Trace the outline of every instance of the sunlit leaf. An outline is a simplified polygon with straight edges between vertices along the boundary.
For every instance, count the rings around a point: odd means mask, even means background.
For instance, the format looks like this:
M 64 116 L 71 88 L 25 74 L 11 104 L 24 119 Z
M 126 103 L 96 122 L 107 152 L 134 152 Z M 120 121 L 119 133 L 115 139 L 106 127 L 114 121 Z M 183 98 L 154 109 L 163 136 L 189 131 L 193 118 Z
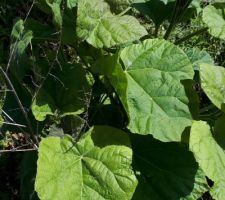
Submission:
M 65 136 L 62 140 L 58 137 L 48 137 L 40 142 L 37 174 L 35 188 L 41 200 L 58 199 L 64 199 L 69 200 L 80 199 L 84 200 L 89 199 L 104 199 L 113 200 L 117 199 L 130 200 L 136 187 L 137 181 L 135 176 L 131 168 L 132 155 L 132 151 L 129 145 L 129 140 L 127 135 L 123 132 L 117 129 L 103 126 L 91 129 L 78 143 L 73 143 L 71 137 Z
M 224 15 L 225 9 L 221 8 L 218 8 L 218 9 L 211 5 L 209 5 L 203 9 L 203 16 L 202 16 L 204 23 L 208 26 L 209 30 L 209 33 L 215 37 L 222 39 L 225 39 L 225 22 Z
M 128 127 L 132 132 L 145 135 L 147 134 L 151 134 L 156 138 L 162 141 L 180 141 L 185 128 L 191 125 L 192 116 L 188 107 L 189 102 L 183 85 L 180 81 L 193 78 L 193 68 L 188 58 L 184 52 L 173 44 L 164 40 L 154 39 L 152 40 L 145 40 L 142 44 L 132 45 L 123 49 L 119 54 L 109 58 L 104 59 L 98 63 L 97 62 L 94 70 L 99 70 L 110 78 L 112 84 L 119 96 L 121 100 L 129 118 L 129 123 Z
M 131 16 L 126 15 L 122 16 L 113 15 L 110 10 L 109 5 L 102 0 L 95 0 L 91 1 L 87 0 L 78 0 L 78 7 L 77 30 L 77 34 L 80 39 L 85 40 L 93 46 L 98 48 L 107 47 L 107 48 L 140 39 L 143 36 L 147 34 L 147 32 L 144 27 L 140 25 L 137 19 Z
M 204 91 L 209 98 L 212 102 L 214 104 L 220 109 L 224 111 L 225 111 L 224 105 L 225 101 L 225 70 L 223 67 L 215 66 L 207 64 L 201 64 L 200 67 L 200 71 L 201 85 Z
M 224 149 L 221 148 L 215 140 L 210 130 L 210 126 L 205 122 L 201 121 L 195 121 L 192 126 L 191 130 L 190 139 L 190 149 L 194 154 L 195 158 L 206 175 L 207 176 L 213 181 L 214 181 L 214 184 L 210 192 L 213 197 L 218 200 L 223 200 L 225 195 L 225 176 L 223 172 L 225 171 L 225 154 Z

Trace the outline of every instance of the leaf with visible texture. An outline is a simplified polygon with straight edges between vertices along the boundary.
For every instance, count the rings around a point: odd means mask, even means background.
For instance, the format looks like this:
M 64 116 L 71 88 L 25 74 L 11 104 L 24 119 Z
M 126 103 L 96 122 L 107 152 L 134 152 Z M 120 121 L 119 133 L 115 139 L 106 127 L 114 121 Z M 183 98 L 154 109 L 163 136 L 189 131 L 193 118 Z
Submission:
M 164 143 L 154 139 L 150 136 L 132 135 L 131 139 L 133 150 L 134 157 L 134 161 L 136 168 L 140 173 L 139 178 L 139 183 L 133 198 L 133 200 L 147 200 L 151 199 L 156 200 L 176 200 L 180 199 L 185 200 L 196 200 L 202 196 L 204 192 L 206 192 L 208 188 L 206 179 L 204 173 L 200 170 L 198 165 L 194 158 L 193 154 L 189 151 L 187 147 L 179 143 Z
M 62 139 L 55 137 L 48 137 L 40 142 L 37 174 L 35 188 L 41 200 L 63 199 L 70 200 L 78 199 L 82 200 L 97 199 L 106 200 L 104 199 L 113 200 L 117 199 L 130 200 L 136 187 L 137 181 L 131 167 L 132 157 L 132 151 L 130 147 L 128 135 L 120 130 L 111 127 L 103 126 L 97 126 L 90 130 L 80 141 L 75 144 L 69 136 L 66 136 Z
M 199 164 L 201 168 L 204 172 L 206 176 L 210 178 L 215 183 L 210 191 L 210 192 L 213 198 L 219 200 L 224 200 L 225 194 L 225 173 L 224 175 L 225 167 L 225 153 L 223 149 L 219 146 L 213 137 L 213 136 L 210 130 L 210 126 L 205 122 L 201 121 L 195 121 L 192 126 L 190 136 L 190 142 L 189 147 L 190 149 L 194 154 L 196 160 Z
M 79 0 L 78 3 L 77 31 L 77 35 L 81 40 L 85 40 L 96 48 L 100 48 L 104 47 L 109 48 L 113 46 L 119 45 L 137 40 L 147 34 L 147 32 L 143 26 L 141 26 L 137 19 L 131 16 L 126 15 L 122 16 L 113 15 L 110 11 L 110 8 L 108 4 L 102 0 L 95 0 L 91 1 L 87 0 Z
M 201 86 L 208 97 L 212 102 L 212 103 L 225 112 L 224 104 L 225 102 L 225 70 L 223 67 L 210 65 L 208 64 L 201 64 L 200 67 L 200 72 Z
M 225 9 L 219 8 L 218 9 L 211 5 L 209 5 L 203 9 L 203 16 L 202 14 L 203 21 L 207 26 L 209 29 L 208 28 L 209 33 L 213 36 L 221 39 L 225 39 L 225 22 L 224 15 Z
M 212 65 L 214 64 L 214 62 L 212 58 L 209 54 L 209 53 L 196 47 L 192 48 L 190 48 L 186 50 L 185 51 L 185 52 L 189 58 L 192 63 L 192 64 L 194 68 L 194 70 L 199 70 L 199 65 L 202 63 L 204 63 Z
M 157 139 L 164 141 L 180 141 L 184 130 L 191 125 L 192 117 L 188 105 L 189 102 L 181 81 L 187 79 L 192 79 L 194 74 L 192 65 L 184 52 L 173 44 L 164 40 L 156 39 L 151 40 L 145 40 L 142 44 L 132 45 L 123 49 L 118 56 L 116 55 L 101 62 L 96 64 L 95 69 L 96 71 L 100 70 L 109 77 L 111 83 L 117 92 L 129 118 L 129 123 L 128 127 L 131 132 L 145 135 L 147 134 L 151 134 Z

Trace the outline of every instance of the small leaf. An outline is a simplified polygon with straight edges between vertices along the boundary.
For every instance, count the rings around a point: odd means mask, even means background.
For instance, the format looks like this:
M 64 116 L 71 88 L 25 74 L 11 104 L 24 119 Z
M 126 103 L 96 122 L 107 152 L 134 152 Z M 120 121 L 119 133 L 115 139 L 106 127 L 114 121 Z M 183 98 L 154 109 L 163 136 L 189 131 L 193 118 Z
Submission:
M 102 0 L 95 0 L 91 1 L 87 0 L 79 0 L 78 3 L 77 31 L 77 34 L 80 39 L 85 40 L 92 45 L 97 48 L 107 47 L 108 48 L 118 45 L 134 41 L 139 39 L 143 36 L 147 34 L 147 32 L 144 27 L 140 25 L 137 19 L 131 16 L 126 15 L 122 16 L 113 15 L 110 11 L 109 5 Z
M 94 199 L 104 199 L 113 200 L 117 199 L 130 200 L 136 187 L 137 181 L 135 176 L 131 168 L 132 155 L 132 151 L 129 145 L 129 140 L 127 134 L 117 129 L 104 126 L 100 126 L 92 129 L 78 142 L 75 144 L 69 136 L 65 136 L 63 140 L 57 137 L 50 137 L 43 139 L 40 144 L 39 151 L 38 166 L 35 187 L 41 200 L 58 199 L 74 200 L 75 199 L 85 200 Z
M 11 33 L 12 40 L 10 48 L 10 54 L 12 54 L 14 58 L 18 56 L 21 56 L 24 52 L 27 47 L 31 41 L 32 37 L 33 39 L 33 35 L 32 31 L 28 30 L 25 30 L 24 25 L 23 19 L 22 21 L 21 19 L 17 21 L 14 26 Z
M 215 66 L 207 64 L 201 64 L 200 67 L 200 73 L 201 85 L 204 91 L 213 104 L 217 106 L 217 107 L 225 112 L 224 104 L 225 102 L 225 70 L 223 67 Z
M 47 115 L 54 115 L 54 111 L 56 110 L 56 106 L 53 99 L 48 93 L 48 92 L 43 89 L 41 89 L 38 93 L 37 97 L 35 98 L 33 103 L 32 104 L 32 111 L 34 116 L 37 121 L 43 121 L 45 120 Z
M 225 196 L 225 174 L 223 173 L 225 170 L 225 153 L 223 149 L 219 146 L 213 137 L 213 136 L 210 130 L 210 126 L 205 122 L 201 121 L 195 121 L 192 126 L 191 130 L 190 139 L 190 149 L 194 154 L 196 160 L 199 164 L 201 168 L 204 172 L 214 183 L 213 187 L 210 192 L 214 199 L 221 200 L 223 200 Z

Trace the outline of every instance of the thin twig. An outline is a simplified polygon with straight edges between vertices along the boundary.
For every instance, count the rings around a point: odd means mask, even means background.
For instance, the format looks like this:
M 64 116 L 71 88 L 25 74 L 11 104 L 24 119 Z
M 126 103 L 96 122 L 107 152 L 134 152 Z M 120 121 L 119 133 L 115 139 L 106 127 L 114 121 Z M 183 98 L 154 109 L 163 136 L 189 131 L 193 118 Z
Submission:
M 4 150 L 0 150 L 0 153 L 6 153 L 19 152 L 25 152 L 32 151 L 36 151 L 39 149 L 35 148 L 32 148 L 28 149 L 18 149 Z
M 37 138 L 34 135 L 34 134 L 31 123 L 28 117 L 27 113 L 24 108 L 16 91 L 11 81 L 6 73 L 2 68 L 1 66 L 0 69 L 0 70 L 4 77 L 4 78 L 12 91 L 20 108 L 25 118 L 26 122 L 28 126 L 29 132 L 30 130 L 30 134 L 32 138 L 35 142 L 38 142 Z
M 26 126 L 21 124 L 14 123 L 10 122 L 3 122 L 3 124 L 15 126 L 19 127 L 23 127 L 26 128 Z

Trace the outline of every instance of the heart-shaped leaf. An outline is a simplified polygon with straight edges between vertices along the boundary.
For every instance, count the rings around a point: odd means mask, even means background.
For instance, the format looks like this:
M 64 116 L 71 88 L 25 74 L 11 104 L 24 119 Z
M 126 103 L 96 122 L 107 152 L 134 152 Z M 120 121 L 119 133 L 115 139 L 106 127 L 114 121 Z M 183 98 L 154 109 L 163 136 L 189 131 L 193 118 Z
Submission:
M 78 7 L 77 30 L 77 34 L 80 39 L 85 40 L 92 45 L 97 48 L 107 47 L 107 48 L 118 45 L 134 41 L 139 39 L 143 36 L 147 34 L 147 32 L 143 26 L 141 26 L 137 19 L 131 16 L 125 15 L 124 16 L 114 15 L 111 13 L 109 5 L 103 0 L 91 0 L 93 1 L 85 0 L 78 0 Z
M 85 200 L 93 199 L 110 200 L 120 199 L 127 200 L 131 199 L 137 183 L 136 178 L 131 168 L 132 156 L 132 151 L 129 144 L 129 139 L 126 133 L 114 128 L 101 126 L 91 129 L 78 143 L 73 143 L 71 138 L 67 136 L 62 139 L 58 137 L 48 137 L 40 142 L 37 174 L 35 188 L 41 200 L 60 199 L 72 200 L 76 199 Z
M 180 141 L 185 128 L 191 125 L 192 117 L 188 105 L 189 101 L 185 92 L 185 89 L 181 81 L 187 79 L 193 79 L 193 68 L 188 58 L 183 51 L 171 43 L 164 40 L 154 39 L 152 40 L 145 40 L 142 44 L 132 45 L 123 49 L 120 53 L 112 57 L 106 58 L 96 63 L 94 70 L 98 71 L 108 76 L 112 84 L 119 96 L 129 118 L 129 123 L 128 127 L 132 132 L 145 135 L 147 134 L 151 134 L 156 138 L 162 141 Z

